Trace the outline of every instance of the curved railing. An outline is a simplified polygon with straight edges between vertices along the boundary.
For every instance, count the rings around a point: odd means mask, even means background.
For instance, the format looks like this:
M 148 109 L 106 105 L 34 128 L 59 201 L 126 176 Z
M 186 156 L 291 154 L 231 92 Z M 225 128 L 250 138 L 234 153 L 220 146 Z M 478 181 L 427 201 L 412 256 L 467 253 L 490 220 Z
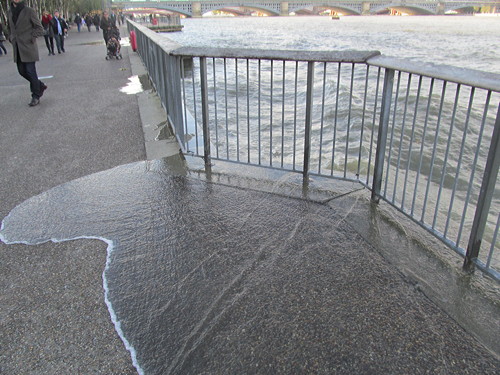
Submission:
M 382 199 L 403 213 L 465 258 L 464 268 L 471 271 L 475 266 L 500 281 L 499 228 L 500 194 L 498 180 L 500 157 L 500 75 L 448 66 L 419 63 L 380 55 L 378 51 L 293 51 L 197 48 L 184 47 L 131 21 L 128 28 L 136 33 L 137 48 L 163 105 L 183 152 L 204 158 L 207 167 L 216 159 L 302 173 L 305 180 L 314 175 L 358 182 L 371 190 L 373 202 Z

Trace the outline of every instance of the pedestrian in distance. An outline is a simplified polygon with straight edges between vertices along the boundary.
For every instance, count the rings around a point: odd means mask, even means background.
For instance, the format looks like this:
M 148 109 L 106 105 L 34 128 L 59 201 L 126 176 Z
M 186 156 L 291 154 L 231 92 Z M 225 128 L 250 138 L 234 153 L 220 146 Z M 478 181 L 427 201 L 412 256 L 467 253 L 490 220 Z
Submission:
M 116 26 L 117 21 L 116 16 L 114 12 L 114 11 L 111 10 L 109 14 L 109 17 L 114 25 Z
M 81 30 L 82 19 L 79 14 L 78 12 L 75 17 L 74 21 L 77 26 L 78 32 L 82 31 Z
M 3 31 L 3 26 L 0 22 L 0 56 L 1 56 L 4 52 L 6 56 L 7 55 L 7 51 L 3 43 L 6 39 L 5 35 Z M 2 52 L 3 50 L 3 53 Z
M 34 106 L 38 105 L 43 94 L 47 87 L 44 83 L 39 80 L 36 71 L 36 63 L 39 59 L 38 47 L 36 42 L 36 38 L 44 34 L 43 27 L 34 9 L 26 6 L 23 0 L 12 0 L 8 15 L 9 29 L 10 30 L 9 39 L 13 47 L 13 57 L 14 61 L 17 65 L 18 71 L 21 76 L 30 82 L 30 88 L 32 96 L 29 106 Z
M 61 54 L 61 50 L 64 54 L 65 51 L 64 46 L 64 36 L 67 31 L 68 26 L 65 20 L 60 16 L 59 11 L 56 10 L 53 17 L 51 21 L 51 25 L 52 27 L 57 48 L 59 54 Z
M 91 27 L 93 23 L 93 20 L 91 15 L 89 14 L 87 14 L 84 18 L 86 24 L 89 32 L 91 32 Z
M 43 11 L 42 15 L 42 19 L 41 22 L 44 29 L 44 37 L 45 41 L 49 54 L 48 53 L 49 56 L 54 55 L 54 34 L 53 30 L 51 26 L 51 21 L 52 17 L 47 11 Z
M 96 28 L 96 31 L 99 32 L 99 30 L 101 19 L 98 13 L 96 13 L 93 18 L 93 22 Z

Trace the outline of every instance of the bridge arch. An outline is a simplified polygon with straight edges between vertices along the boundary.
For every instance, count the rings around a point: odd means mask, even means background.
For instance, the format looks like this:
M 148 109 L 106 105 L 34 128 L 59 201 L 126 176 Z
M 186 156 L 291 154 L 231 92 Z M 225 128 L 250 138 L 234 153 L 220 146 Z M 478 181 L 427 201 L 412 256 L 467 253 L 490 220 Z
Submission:
M 436 4 L 412 4 L 393 3 L 389 4 L 374 5 L 370 9 L 370 14 L 378 14 L 390 11 L 392 9 L 404 13 L 411 15 L 431 15 L 436 14 Z
M 447 4 L 444 9 L 444 12 L 447 12 L 454 11 L 458 13 L 470 13 L 470 10 L 473 9 L 473 8 L 470 3 L 457 3 L 453 4 Z M 482 6 L 482 4 L 480 5 L 478 4 L 477 6 Z
M 336 12 L 336 13 L 340 13 L 344 15 L 361 15 L 361 5 L 356 6 L 356 4 L 352 4 L 351 6 L 344 4 L 340 5 L 324 4 L 319 5 L 309 6 L 298 5 L 292 8 L 288 8 L 290 13 L 304 14 L 319 14 L 327 10 L 332 10 Z
M 154 13 L 160 11 L 160 15 L 162 10 L 171 13 L 182 15 L 186 17 L 192 17 L 191 13 L 185 10 L 170 7 L 166 6 L 157 6 L 159 7 L 149 8 L 145 8 L 141 9 L 135 8 L 123 8 L 123 12 L 127 14 L 128 13 L 138 13 L 149 14 Z
M 222 11 L 227 11 L 236 15 L 242 14 L 234 10 L 234 13 L 230 10 L 235 9 L 233 10 L 240 9 L 245 10 L 247 9 L 251 11 L 255 11 L 263 13 L 269 16 L 276 16 L 280 15 L 279 11 L 265 7 L 260 5 L 256 7 L 256 4 L 247 5 L 243 3 L 236 3 L 204 4 L 202 3 L 201 11 L 202 15 L 209 13 L 209 12 L 221 10 Z

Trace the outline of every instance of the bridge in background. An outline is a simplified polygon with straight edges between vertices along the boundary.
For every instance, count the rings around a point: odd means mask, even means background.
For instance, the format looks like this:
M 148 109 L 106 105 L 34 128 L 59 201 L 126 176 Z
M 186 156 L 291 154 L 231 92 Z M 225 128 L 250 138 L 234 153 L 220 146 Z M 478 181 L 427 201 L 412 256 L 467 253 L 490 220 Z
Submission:
M 304 1 L 260 0 L 209 0 L 205 1 L 195 0 L 167 0 L 149 1 L 109 0 L 109 6 L 128 9 L 150 8 L 169 11 L 189 17 L 201 17 L 208 12 L 221 10 L 228 11 L 237 15 L 248 14 L 255 11 L 271 16 L 287 16 L 293 13 L 298 14 L 319 14 L 327 10 L 345 15 L 365 15 L 386 13 L 390 10 L 414 15 L 441 15 L 453 10 L 459 12 L 474 7 L 486 7 L 493 12 L 500 9 L 500 1 L 496 0 L 474 1 L 476 0 L 459 1 L 385 0 L 366 1 L 362 0 L 322 0 L 316 1 L 312 0 Z

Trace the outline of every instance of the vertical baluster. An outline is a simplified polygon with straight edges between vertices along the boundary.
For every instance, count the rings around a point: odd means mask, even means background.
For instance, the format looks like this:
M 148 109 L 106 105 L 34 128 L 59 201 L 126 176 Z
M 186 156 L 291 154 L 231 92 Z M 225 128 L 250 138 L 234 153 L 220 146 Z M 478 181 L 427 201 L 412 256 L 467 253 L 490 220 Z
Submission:
M 435 79 L 433 77 L 431 80 L 429 92 L 426 112 L 423 131 L 421 144 L 420 151 L 420 157 L 417 175 L 416 177 L 411 209 L 411 216 L 413 217 L 417 194 L 419 185 L 419 181 L 423 160 L 425 141 L 427 131 L 429 115 L 433 92 L 434 84 Z
M 405 211 L 405 200 L 407 191 L 407 187 L 408 179 L 410 171 L 410 167 L 412 160 L 412 149 L 414 140 L 416 123 L 418 113 L 418 109 L 420 98 L 421 89 L 423 77 L 420 75 L 418 84 L 414 110 L 412 127 L 411 131 L 409 147 L 408 152 L 408 156 L 406 168 L 406 172 L 404 182 L 403 192 L 401 204 L 401 209 Z
M 274 81 L 273 83 L 274 77 L 274 62 L 275 61 L 271 60 L 270 77 L 270 124 L 269 131 L 270 141 L 269 150 L 270 166 L 274 165 L 273 164 L 273 97 Z
M 352 101 L 353 95 L 354 75 L 355 65 L 353 62 L 351 65 L 351 79 L 350 90 L 348 110 L 347 129 L 344 162 L 344 178 L 346 178 L 347 174 L 349 154 L 349 149 L 350 133 L 351 123 Z
M 384 83 L 382 97 L 380 123 L 378 133 L 374 172 L 372 188 L 372 194 L 371 199 L 375 202 L 379 202 L 382 182 L 384 159 L 386 148 L 387 134 L 390 117 L 390 114 L 395 70 L 386 68 L 384 76 Z
M 474 261 L 478 257 L 490 207 L 496 184 L 500 162 L 500 104 L 497 110 L 495 125 L 491 141 L 482 183 L 475 214 L 464 263 L 464 269 L 472 272 Z M 498 232 L 498 221 L 496 230 Z
M 323 72 L 322 93 L 322 98 L 320 128 L 320 132 L 319 153 L 319 158 L 318 173 L 321 174 L 322 158 L 322 148 L 323 140 L 324 118 L 325 102 L 326 80 L 326 62 L 324 62 L 323 65 Z
M 391 167 L 392 151 L 394 136 L 395 129 L 396 125 L 396 112 L 397 114 L 399 96 L 401 76 L 402 72 L 400 70 L 398 73 L 396 89 L 396 93 L 394 101 L 394 108 L 392 120 L 392 125 L 388 151 L 388 155 L 386 167 L 386 175 L 383 194 L 384 198 L 387 198 L 387 189 L 388 183 L 390 176 Z
M 333 174 L 335 163 L 336 140 L 337 126 L 338 113 L 339 101 L 340 83 L 341 73 L 341 64 L 339 61 L 337 69 L 337 77 L 336 98 L 335 112 L 334 119 L 334 128 L 332 144 L 332 154 L 331 171 L 330 175 L 333 176 Z
M 225 58 L 223 59 L 224 65 L 224 84 L 225 106 L 225 130 L 226 152 L 226 159 L 229 160 L 229 134 L 228 113 L 228 99 L 227 78 L 227 59 Z
M 491 95 L 491 91 L 488 91 L 484 109 L 482 121 L 479 133 L 476 147 L 476 151 L 472 165 L 472 169 L 469 181 L 465 202 L 463 210 L 462 215 L 461 223 L 459 229 L 456 242 L 457 246 L 459 246 L 460 241 L 466 216 L 471 193 L 473 189 L 473 186 L 478 157 L 481 146 L 482 138 L 483 134 L 488 113 Z
M 412 74 L 410 73 L 408 77 L 406 95 L 405 100 L 405 104 L 403 113 L 401 131 L 399 147 L 398 153 L 398 157 L 395 175 L 395 180 L 392 200 L 391 201 L 394 205 L 397 192 L 397 188 L 399 175 L 400 163 L 401 161 L 402 147 L 404 139 L 404 134 L 406 122 L 406 117 L 410 92 L 411 88 Z
M 284 162 L 284 150 L 285 128 L 285 60 L 281 63 L 283 64 L 282 73 L 282 118 L 281 145 L 281 168 L 283 168 Z
M 187 106 L 186 99 L 185 78 L 184 59 L 181 59 L 181 63 L 182 85 L 183 104 L 184 124 L 185 131 L 184 132 L 185 136 L 182 140 L 186 152 L 190 152 L 189 145 L 189 143 L 187 139 L 187 135 L 189 134 L 188 129 Z
M 215 130 L 215 137 L 216 153 L 216 157 L 219 158 L 219 145 L 218 124 L 218 119 L 217 98 L 217 91 L 216 70 L 216 60 L 217 59 L 213 58 L 213 74 L 214 96 L 214 118 L 215 124 L 214 122 Z
M 357 174 L 358 182 L 359 180 L 361 166 L 362 156 L 363 140 L 364 136 L 365 118 L 366 111 L 367 97 L 368 90 L 369 76 L 369 72 L 370 66 L 366 65 L 365 91 L 364 94 L 363 102 L 362 119 L 360 137 L 360 141 L 358 159 Z
M 250 156 L 251 152 L 250 147 L 250 97 L 249 89 L 250 85 L 250 81 L 249 76 L 250 76 L 249 63 L 249 59 L 247 59 L 246 62 L 247 85 L 247 137 L 247 151 L 248 163 L 252 162 L 251 161 L 251 157 Z
M 450 201 L 446 223 L 444 233 L 444 237 L 446 238 L 452 214 L 455 196 L 459 178 L 461 170 L 461 165 L 467 136 L 468 128 L 473 102 L 475 92 L 475 88 L 472 86 L 469 100 L 469 104 L 467 112 L 460 151 L 458 158 L 456 171 L 452 193 Z
M 235 97 L 236 103 L 236 146 L 237 160 L 239 163 L 240 159 L 240 150 L 239 143 L 240 139 L 239 124 L 239 92 L 238 71 L 238 60 L 239 59 L 235 58 L 235 89 L 236 93 Z
M 307 80 L 306 103 L 305 123 L 304 148 L 304 157 L 303 174 L 303 178 L 304 184 L 308 182 L 309 175 L 310 159 L 311 134 L 312 120 L 313 93 L 314 85 L 314 62 L 309 60 L 307 68 Z
M 200 74 L 201 96 L 202 118 L 203 133 L 204 145 L 204 154 L 205 166 L 209 169 L 211 164 L 210 159 L 210 142 L 209 119 L 208 90 L 207 79 L 207 70 L 206 57 L 200 57 Z
M 258 164 L 261 165 L 261 61 L 259 58 L 258 63 Z
M 378 97 L 380 81 L 381 72 L 381 68 L 379 66 L 378 71 L 376 89 L 375 95 L 374 108 L 372 123 L 372 128 L 370 140 L 369 154 L 368 165 L 367 175 L 366 179 L 366 183 L 368 186 L 370 175 L 371 162 L 372 156 L 373 144 L 375 127 L 376 117 L 378 102 Z
M 454 104 L 453 113 L 451 119 L 450 128 L 450 132 L 449 132 L 447 145 L 441 173 L 440 187 L 439 188 L 436 203 L 436 207 L 432 227 L 434 229 L 436 224 L 439 208 L 440 200 L 445 178 L 446 174 L 446 168 L 449 155 L 449 151 L 450 149 L 456 115 L 460 93 L 461 86 L 462 85 L 458 84 L 456 90 L 455 100 Z
M 423 206 L 421 218 L 421 223 L 425 222 L 425 215 L 426 209 L 432 178 L 435 160 L 436 151 L 439 138 L 440 126 L 442 116 L 442 112 L 445 99 L 446 90 L 446 86 L 447 82 L 445 80 L 443 83 L 441 97 L 439 112 L 438 114 L 435 134 L 433 146 L 433 150 L 431 158 L 429 176 L 425 193 Z
M 195 137 L 196 151 L 196 155 L 200 155 L 199 149 L 198 128 L 198 122 L 196 92 L 195 87 L 195 65 L 194 60 L 193 58 L 192 75 L 192 80 L 193 100 L 193 110 L 195 122 L 194 127 L 195 125 Z
M 299 63 L 300 62 L 296 61 L 295 66 L 295 75 L 294 96 L 294 120 L 293 141 L 293 169 L 295 172 L 296 168 L 296 149 L 297 121 L 297 101 L 298 79 L 298 71 Z

